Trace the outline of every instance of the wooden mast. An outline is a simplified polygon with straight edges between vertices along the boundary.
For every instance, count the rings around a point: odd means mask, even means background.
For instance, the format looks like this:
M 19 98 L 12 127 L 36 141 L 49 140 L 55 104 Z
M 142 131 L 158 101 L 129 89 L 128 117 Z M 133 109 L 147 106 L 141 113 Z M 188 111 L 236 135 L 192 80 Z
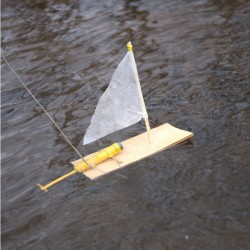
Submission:
M 131 56 L 133 67 L 134 76 L 136 81 L 137 86 L 139 94 L 140 101 L 143 112 L 143 118 L 145 122 L 147 132 L 149 141 L 151 145 L 153 142 L 153 140 L 150 127 L 148 116 L 144 100 L 142 93 L 142 92 L 141 88 L 138 74 L 135 60 L 132 48 L 134 48 L 133 47 L 130 41 L 129 41 L 127 45 L 128 50 L 131 55 Z

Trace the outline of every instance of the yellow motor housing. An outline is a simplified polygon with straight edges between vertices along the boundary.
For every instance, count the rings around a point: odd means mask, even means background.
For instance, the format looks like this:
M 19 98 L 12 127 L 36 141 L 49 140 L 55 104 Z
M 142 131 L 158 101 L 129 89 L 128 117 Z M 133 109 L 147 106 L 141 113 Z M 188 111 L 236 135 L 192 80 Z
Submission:
M 122 151 L 123 147 L 121 143 L 115 143 L 110 146 L 99 151 L 91 155 L 89 158 L 85 158 L 85 160 L 88 164 L 88 165 L 84 162 L 82 161 L 78 164 L 74 166 L 75 171 L 81 173 L 88 170 L 91 167 L 93 167 L 100 163 L 109 158 L 111 158 L 117 154 Z

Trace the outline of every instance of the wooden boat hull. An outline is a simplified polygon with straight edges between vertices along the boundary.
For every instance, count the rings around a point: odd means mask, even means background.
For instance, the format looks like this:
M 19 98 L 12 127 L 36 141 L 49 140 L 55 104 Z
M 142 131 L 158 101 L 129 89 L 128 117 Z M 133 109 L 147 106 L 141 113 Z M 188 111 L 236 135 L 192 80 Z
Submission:
M 179 129 L 167 123 L 150 130 L 151 131 L 153 140 L 152 144 L 149 143 L 147 132 L 141 134 L 126 140 L 122 142 L 124 148 L 115 158 L 116 160 L 112 159 L 108 159 L 94 167 L 88 170 L 83 173 L 85 175 L 92 180 L 93 180 L 107 174 L 120 169 L 140 160 L 141 160 L 173 146 L 188 139 L 193 136 L 193 133 Z M 75 166 L 82 161 L 81 159 L 74 161 L 71 163 Z M 86 159 L 87 159 L 93 155 L 92 153 L 91 155 L 87 156 Z

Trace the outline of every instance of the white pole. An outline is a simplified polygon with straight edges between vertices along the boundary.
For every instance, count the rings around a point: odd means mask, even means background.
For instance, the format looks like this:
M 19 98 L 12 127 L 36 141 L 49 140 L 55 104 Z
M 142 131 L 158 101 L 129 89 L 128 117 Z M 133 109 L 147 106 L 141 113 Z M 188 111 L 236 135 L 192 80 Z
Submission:
M 149 121 L 147 112 L 143 96 L 139 79 L 138 73 L 134 56 L 132 48 L 132 46 L 131 42 L 128 42 L 127 47 L 129 52 L 131 56 L 133 67 L 134 76 L 136 81 L 137 87 L 139 94 L 140 101 L 143 112 L 143 116 L 145 123 L 148 136 L 148 138 L 151 145 L 153 142 L 152 134 L 151 133 Z

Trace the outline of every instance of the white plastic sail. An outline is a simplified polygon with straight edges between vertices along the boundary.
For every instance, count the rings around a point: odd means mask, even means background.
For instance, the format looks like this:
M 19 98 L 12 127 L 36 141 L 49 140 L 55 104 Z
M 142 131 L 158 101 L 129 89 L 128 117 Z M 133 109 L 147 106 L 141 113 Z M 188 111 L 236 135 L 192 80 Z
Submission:
M 87 129 L 84 139 L 83 144 L 87 144 L 114 132 L 129 126 L 138 122 L 143 118 L 147 117 L 145 105 L 143 99 L 134 57 L 132 51 L 129 50 L 114 72 L 108 87 L 104 93 L 100 98 L 94 114 L 91 120 L 91 124 Z

